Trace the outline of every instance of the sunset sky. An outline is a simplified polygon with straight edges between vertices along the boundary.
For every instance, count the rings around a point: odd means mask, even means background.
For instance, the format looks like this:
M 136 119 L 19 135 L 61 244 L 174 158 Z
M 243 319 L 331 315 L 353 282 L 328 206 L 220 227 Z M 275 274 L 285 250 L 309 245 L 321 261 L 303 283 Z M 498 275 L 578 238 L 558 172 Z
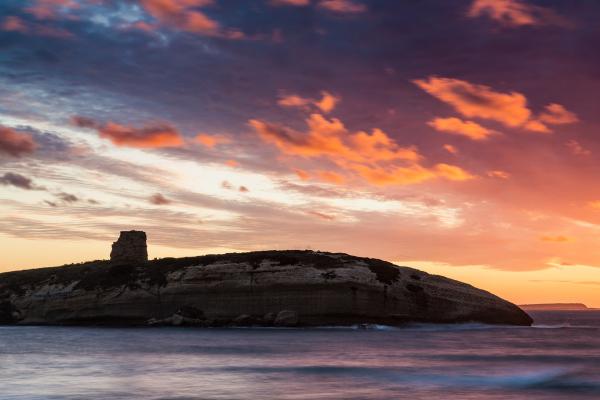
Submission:
M 0 12 L 0 272 L 106 258 L 120 230 L 139 229 L 148 233 L 150 258 L 271 249 L 311 249 L 374 257 L 463 280 L 519 303 L 544 302 L 582 302 L 600 308 L 600 38 L 600 1 L 454 0 L 2 0 Z

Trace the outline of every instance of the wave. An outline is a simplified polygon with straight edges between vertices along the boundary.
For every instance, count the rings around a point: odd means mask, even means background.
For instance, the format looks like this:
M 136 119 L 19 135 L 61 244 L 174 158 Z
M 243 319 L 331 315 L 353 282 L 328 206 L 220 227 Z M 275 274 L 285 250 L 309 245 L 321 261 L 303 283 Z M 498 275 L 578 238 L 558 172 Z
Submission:
M 536 324 L 534 323 L 531 327 L 531 328 L 540 329 L 600 329 L 600 326 L 588 325 L 573 325 L 568 323 L 556 324 Z
M 328 376 L 385 381 L 386 383 L 403 387 L 407 385 L 433 388 L 464 389 L 490 389 L 515 390 L 583 392 L 587 393 L 600 394 L 600 381 L 592 379 L 584 374 L 574 370 L 557 368 L 531 372 L 525 372 L 506 375 L 438 374 L 429 374 L 415 373 L 409 369 L 375 367 L 320 365 L 311 366 L 296 366 L 292 367 L 282 366 L 228 367 L 224 368 L 229 372 L 266 374 L 288 374 Z

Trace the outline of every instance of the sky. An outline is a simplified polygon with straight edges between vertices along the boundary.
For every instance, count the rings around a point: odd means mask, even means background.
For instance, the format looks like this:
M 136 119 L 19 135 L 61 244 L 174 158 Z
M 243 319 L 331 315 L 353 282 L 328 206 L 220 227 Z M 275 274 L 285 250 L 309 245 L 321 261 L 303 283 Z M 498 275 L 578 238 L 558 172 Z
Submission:
M 600 51 L 600 2 L 593 0 L 418 0 L 2 0 L 0 10 L 0 272 L 106 258 L 120 230 L 140 229 L 148 233 L 150 258 L 273 249 L 314 249 L 378 258 L 462 280 L 519 303 L 580 302 L 600 308 L 600 138 Z

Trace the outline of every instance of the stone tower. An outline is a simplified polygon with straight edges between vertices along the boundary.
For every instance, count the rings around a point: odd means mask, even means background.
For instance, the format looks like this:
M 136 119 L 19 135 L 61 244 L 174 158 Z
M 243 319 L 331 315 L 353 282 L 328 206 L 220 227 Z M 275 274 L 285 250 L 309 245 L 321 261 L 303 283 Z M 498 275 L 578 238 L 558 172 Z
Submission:
M 148 261 L 147 246 L 146 242 L 147 238 L 145 232 L 132 230 L 133 231 L 121 231 L 118 240 L 112 244 L 112 250 L 110 256 L 111 261 L 122 262 L 144 262 Z

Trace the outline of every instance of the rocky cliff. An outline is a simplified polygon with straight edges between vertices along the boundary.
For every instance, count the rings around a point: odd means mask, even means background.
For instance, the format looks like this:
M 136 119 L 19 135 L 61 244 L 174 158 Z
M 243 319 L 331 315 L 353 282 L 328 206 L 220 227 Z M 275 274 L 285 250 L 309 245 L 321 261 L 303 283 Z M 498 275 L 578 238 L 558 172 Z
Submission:
M 454 323 L 471 321 L 494 324 L 531 325 L 532 319 L 516 306 L 496 296 L 463 283 L 410 268 L 397 266 L 380 260 L 354 257 L 349 255 L 308 251 L 270 251 L 264 252 L 239 253 L 183 258 L 168 258 L 145 262 L 98 261 L 60 267 L 19 271 L 0 274 L 0 324 L 91 324 L 134 325 L 161 324 L 209 326 L 252 325 L 290 325 L 309 326 L 372 323 L 397 325 L 408 322 Z

